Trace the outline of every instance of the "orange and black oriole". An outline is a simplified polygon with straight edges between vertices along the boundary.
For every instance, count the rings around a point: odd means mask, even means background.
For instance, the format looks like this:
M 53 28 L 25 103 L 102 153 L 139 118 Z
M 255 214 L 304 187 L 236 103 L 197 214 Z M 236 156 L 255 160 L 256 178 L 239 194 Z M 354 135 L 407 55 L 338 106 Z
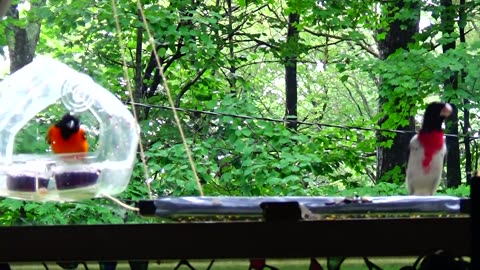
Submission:
M 51 147 L 53 152 L 57 154 L 88 152 L 88 144 L 85 131 L 80 127 L 80 122 L 78 118 L 74 116 L 67 112 L 60 121 L 50 127 L 47 133 L 46 139 L 48 143 Z

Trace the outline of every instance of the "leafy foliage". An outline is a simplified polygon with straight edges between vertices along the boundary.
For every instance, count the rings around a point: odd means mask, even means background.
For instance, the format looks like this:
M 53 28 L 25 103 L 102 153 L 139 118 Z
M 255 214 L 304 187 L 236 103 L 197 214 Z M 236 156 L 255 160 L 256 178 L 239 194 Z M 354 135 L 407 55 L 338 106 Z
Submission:
M 231 7 L 224 1 L 142 1 L 143 13 L 138 10 L 135 1 L 118 1 L 115 13 L 110 1 L 63 1 L 53 0 L 41 5 L 32 5 L 17 22 L 9 18 L 1 22 L 0 30 L 5 30 L 12 23 L 24 25 L 29 21 L 41 22 L 42 28 L 36 53 L 50 55 L 91 76 L 99 83 L 113 92 L 132 109 L 131 102 L 148 104 L 136 105 L 153 195 L 197 195 L 198 191 L 172 111 L 165 83 L 170 90 L 174 106 L 183 108 L 179 113 L 181 123 L 206 195 L 273 195 L 351 196 L 355 194 L 374 196 L 407 194 L 400 168 L 393 170 L 380 182 L 376 173 L 376 147 L 390 147 L 392 141 L 378 143 L 373 128 L 395 129 L 405 123 L 406 116 L 415 116 L 428 100 L 447 98 L 462 110 L 465 99 L 471 101 L 464 106 L 471 111 L 471 133 L 478 129 L 479 124 L 476 115 L 478 104 L 478 36 L 475 17 L 465 23 L 469 30 L 468 41 L 445 53 L 440 53 L 439 46 L 457 38 L 458 34 L 442 35 L 439 21 L 442 8 L 436 0 L 420 4 L 425 17 L 431 16 L 430 25 L 419 32 L 407 49 L 397 51 L 381 61 L 376 43 L 385 38 L 385 31 L 395 19 L 408 19 L 416 14 L 398 11 L 396 17 L 388 18 L 382 15 L 387 11 L 397 11 L 402 8 L 392 3 L 392 10 L 377 1 L 324 1 L 302 0 L 276 1 L 232 1 Z M 105 201 L 96 200 L 73 204 L 37 203 L 5 199 L 0 201 L 0 224 L 75 224 L 148 222 Z M 16 152 L 42 153 L 49 150 L 43 139 L 47 128 L 62 112 L 50 107 L 38 116 L 38 121 L 24 128 L 17 138 Z M 298 103 L 298 130 L 287 129 L 283 120 L 285 113 L 285 58 L 297 55 Z M 128 190 L 119 196 L 122 200 L 137 200 L 149 196 L 139 155 Z M 286 42 L 288 13 L 299 13 L 299 39 L 292 43 Z M 454 74 L 460 75 L 465 74 L 457 90 L 445 88 L 443 83 Z M 468 187 L 463 185 L 455 189 L 440 190 L 441 194 L 468 196 Z M 168 82 L 164 82 L 160 75 L 153 52 L 157 53 Z M 144 15 L 155 43 L 151 44 L 141 15 Z M 379 96 L 388 100 L 382 108 L 376 108 Z M 128 79 L 122 74 L 123 55 L 127 65 Z M 380 127 L 375 123 L 386 114 L 390 117 Z M 468 12 L 478 14 L 478 6 L 472 3 Z M 130 100 L 127 83 L 131 83 L 134 100 Z M 115 18 L 118 18 L 121 34 L 116 32 Z M 410 5 L 419 1 L 402 1 Z M 0 43 L 6 45 L 7 41 L 0 38 Z

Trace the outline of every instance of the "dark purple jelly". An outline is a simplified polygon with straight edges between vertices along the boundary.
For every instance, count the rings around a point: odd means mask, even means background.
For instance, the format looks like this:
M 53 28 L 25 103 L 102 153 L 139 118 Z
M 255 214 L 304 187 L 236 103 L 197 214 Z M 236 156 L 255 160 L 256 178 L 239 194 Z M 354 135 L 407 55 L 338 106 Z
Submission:
M 79 188 L 86 187 L 96 184 L 100 173 L 99 171 L 74 171 L 70 172 L 66 171 L 68 172 L 64 172 L 56 173 L 55 176 L 56 186 L 58 190 L 63 190 Z
M 37 190 L 36 180 L 38 179 L 38 188 L 40 189 L 42 188 L 47 189 L 49 181 L 49 179 L 45 178 L 37 177 L 39 178 L 29 175 L 24 175 L 21 174 L 17 175 L 8 175 L 6 180 L 7 182 L 7 188 L 12 191 L 31 192 L 36 192 Z

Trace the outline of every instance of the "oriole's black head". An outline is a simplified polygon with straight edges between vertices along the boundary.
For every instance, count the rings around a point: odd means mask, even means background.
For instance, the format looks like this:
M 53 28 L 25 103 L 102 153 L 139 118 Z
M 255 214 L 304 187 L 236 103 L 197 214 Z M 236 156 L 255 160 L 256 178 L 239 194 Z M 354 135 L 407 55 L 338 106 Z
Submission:
M 80 122 L 78 118 L 74 116 L 69 113 L 67 113 L 62 117 L 63 118 L 54 125 L 59 128 L 61 132 L 61 136 L 66 140 L 79 131 L 80 127 Z
M 421 131 L 425 132 L 437 130 L 442 130 L 442 125 L 444 120 L 450 116 L 453 110 L 452 106 L 450 104 L 441 102 L 433 102 L 429 104 L 426 109 L 423 120 Z

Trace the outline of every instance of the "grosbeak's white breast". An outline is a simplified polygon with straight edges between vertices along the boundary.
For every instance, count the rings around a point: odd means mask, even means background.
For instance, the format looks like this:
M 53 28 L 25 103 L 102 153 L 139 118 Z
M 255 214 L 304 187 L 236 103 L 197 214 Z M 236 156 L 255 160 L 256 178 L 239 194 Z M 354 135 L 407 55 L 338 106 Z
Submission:
M 409 156 L 406 174 L 406 181 L 408 190 L 410 195 L 421 195 L 426 196 L 434 194 L 440 182 L 445 157 L 447 150 L 443 131 L 431 131 L 423 133 L 421 132 L 412 138 L 409 145 Z

